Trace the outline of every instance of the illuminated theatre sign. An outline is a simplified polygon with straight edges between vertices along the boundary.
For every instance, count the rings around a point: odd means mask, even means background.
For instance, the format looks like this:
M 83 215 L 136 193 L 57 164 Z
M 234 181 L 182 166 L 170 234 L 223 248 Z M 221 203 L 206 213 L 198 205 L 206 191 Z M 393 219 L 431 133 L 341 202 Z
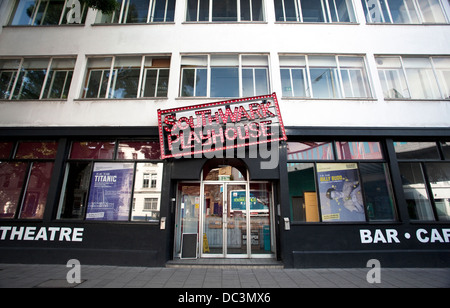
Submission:
M 275 142 L 287 139 L 280 112 L 275 92 L 274 94 L 198 105 L 165 110 L 158 110 L 158 114 L 161 154 L 161 159 L 194 155 L 198 157 L 203 154 L 255 145 Z

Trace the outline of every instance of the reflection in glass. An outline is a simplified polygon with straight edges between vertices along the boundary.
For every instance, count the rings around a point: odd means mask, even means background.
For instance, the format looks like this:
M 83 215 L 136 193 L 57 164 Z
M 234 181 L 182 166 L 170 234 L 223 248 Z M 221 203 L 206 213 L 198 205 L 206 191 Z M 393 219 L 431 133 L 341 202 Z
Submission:
M 57 151 L 58 146 L 58 142 L 20 142 L 15 156 L 16 159 L 55 159 Z
M 389 178 L 387 165 L 382 163 L 360 163 L 359 166 L 363 188 L 363 194 L 368 216 L 370 221 L 394 221 L 396 218 L 392 186 Z
M 141 61 L 141 57 L 117 57 L 115 61 L 113 84 L 111 85 L 111 89 L 110 98 L 136 98 L 137 96 L 139 80 L 140 72 Z
M 15 143 L 9 142 L 0 142 L 0 159 L 6 159 L 10 158 L 11 152 L 13 148 L 14 144 Z
M 360 159 L 358 160 L 377 159 L 384 159 L 381 151 L 380 142 L 336 142 L 336 147 L 338 155 L 338 159 L 347 160 Z
M 223 254 L 223 197 L 224 187 L 220 184 L 208 185 L 204 184 L 204 222 L 203 231 L 208 243 L 208 248 L 203 244 L 203 254 Z
M 268 254 L 272 252 L 271 226 L 270 219 L 271 221 L 272 197 L 272 188 L 270 183 L 250 183 L 250 205 L 251 249 L 251 254 Z
M 404 192 L 408 208 L 409 215 L 411 220 L 434 220 L 434 216 L 427 192 L 421 166 L 419 163 L 400 163 L 399 165 L 402 178 Z
M 19 202 L 19 200 L 25 180 L 28 164 L 20 162 L 0 162 L 0 189 L 1 187 L 0 196 L 0 218 L 14 218 Z
M 227 254 L 247 254 L 247 242 L 248 238 L 247 225 L 247 213 L 246 190 L 246 185 L 227 185 L 227 216 L 226 220 L 227 226 L 226 225 L 227 235 Z M 258 241 L 258 235 L 254 235 L 252 231 L 251 236 L 252 243 Z
M 342 96 L 338 80 L 339 80 L 337 68 L 310 68 L 311 83 L 312 85 L 313 97 L 318 98 L 341 98 Z
M 57 218 L 60 219 L 83 219 L 86 211 L 88 193 L 92 169 L 92 163 L 68 163 L 66 169 L 66 174 L 65 183 Z
M 425 164 L 433 196 L 435 203 L 438 220 L 443 221 L 450 221 L 450 163 L 427 163 Z
M 440 159 L 439 153 L 435 142 L 394 142 L 394 146 L 396 154 L 398 159 Z
M 52 174 L 54 163 L 50 162 L 40 162 L 38 163 L 33 163 L 27 185 L 27 188 L 25 193 L 20 215 L 19 218 L 32 219 L 42 219 L 44 212 L 47 200 L 47 194 L 50 187 L 51 174 Z
M 211 97 L 239 97 L 239 69 L 236 67 L 211 67 Z
M 235 0 L 213 0 L 212 21 L 237 21 L 237 1 Z
M 113 141 L 106 142 L 102 141 L 90 141 L 88 142 L 73 142 L 70 157 L 70 159 L 112 159 L 114 154 L 115 146 L 115 142 Z
M 49 63 L 49 59 L 25 59 L 22 65 L 17 79 L 16 84 L 12 98 L 17 100 L 24 99 L 39 99 L 44 82 L 45 77 L 47 72 L 47 68 Z
M 160 159 L 160 146 L 158 142 L 154 141 L 120 141 L 118 146 L 117 159 L 138 160 L 154 160 Z
M 161 163 L 153 164 L 155 163 L 139 163 L 136 165 L 135 182 L 133 200 L 132 215 L 131 220 L 136 221 L 157 222 L 160 218 L 160 202 L 162 187 L 163 164 Z
M 331 142 L 288 142 L 287 144 L 288 152 L 287 150 L 288 156 L 288 160 L 334 160 L 334 154 L 333 147 Z

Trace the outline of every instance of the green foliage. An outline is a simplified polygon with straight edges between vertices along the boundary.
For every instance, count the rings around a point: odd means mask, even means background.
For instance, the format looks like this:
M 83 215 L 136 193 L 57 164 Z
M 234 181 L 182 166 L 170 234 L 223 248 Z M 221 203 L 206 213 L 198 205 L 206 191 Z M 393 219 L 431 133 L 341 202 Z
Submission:
M 86 3 L 90 8 L 97 9 L 101 11 L 105 14 L 110 14 L 114 12 L 119 6 L 119 3 L 115 0 L 80 0 L 81 3 Z

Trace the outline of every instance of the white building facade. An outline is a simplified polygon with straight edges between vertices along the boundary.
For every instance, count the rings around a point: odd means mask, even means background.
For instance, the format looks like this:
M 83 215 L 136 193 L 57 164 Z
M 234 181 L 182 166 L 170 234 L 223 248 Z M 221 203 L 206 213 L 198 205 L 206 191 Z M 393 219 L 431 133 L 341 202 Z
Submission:
M 449 266 L 450 223 L 450 3 L 446 0 L 120 0 L 118 10 L 109 16 L 71 0 L 6 0 L 0 1 L 0 192 L 3 260 L 8 261 L 65 263 L 69 253 L 87 263 L 163 265 L 168 260 L 183 258 L 183 235 L 196 234 L 193 247 L 184 249 L 194 258 L 277 258 L 288 267 L 331 266 L 365 266 L 367 259 L 378 258 L 388 266 Z M 275 94 L 288 140 L 276 143 L 278 165 L 268 171 L 258 167 L 263 155 L 226 156 L 173 159 L 161 159 L 158 125 L 158 110 L 190 107 L 235 99 Z M 43 235 L 52 228 L 61 234 L 59 242 Z M 233 203 L 239 196 L 244 203 L 243 209 Z M 58 252 L 49 257 L 44 251 L 50 247 Z M 77 241 L 64 241 L 69 231 Z M 226 173 L 229 165 L 238 176 Z M 213 170 L 221 175 L 214 179 Z

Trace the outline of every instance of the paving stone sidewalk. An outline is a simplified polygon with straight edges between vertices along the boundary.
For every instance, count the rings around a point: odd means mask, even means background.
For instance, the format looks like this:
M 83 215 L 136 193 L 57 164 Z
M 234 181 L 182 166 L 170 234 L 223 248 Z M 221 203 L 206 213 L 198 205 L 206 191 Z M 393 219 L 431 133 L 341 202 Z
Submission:
M 81 265 L 81 283 L 68 284 L 66 277 L 71 268 L 61 265 L 34 265 L 0 264 L 0 288 L 143 288 L 450 288 L 450 268 L 381 268 L 381 284 L 369 284 L 366 278 L 370 268 L 334 269 L 283 269 L 261 268 L 221 268 L 155 268 Z

